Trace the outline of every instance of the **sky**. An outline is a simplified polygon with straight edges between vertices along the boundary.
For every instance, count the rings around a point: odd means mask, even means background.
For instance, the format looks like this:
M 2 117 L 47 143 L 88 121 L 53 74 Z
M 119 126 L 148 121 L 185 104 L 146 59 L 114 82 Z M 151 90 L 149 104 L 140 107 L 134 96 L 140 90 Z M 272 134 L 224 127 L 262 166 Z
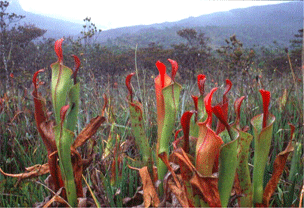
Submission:
M 50 0 L 46 1 L 38 0 L 19 0 L 21 6 L 26 11 L 53 17 L 65 19 L 82 24 L 85 17 L 91 17 L 91 21 L 97 25 L 98 29 L 103 29 L 103 30 L 136 25 L 147 25 L 155 23 L 169 22 L 176 21 L 190 17 L 194 17 L 221 11 L 228 11 L 237 8 L 243 8 L 253 6 L 273 4 L 282 3 L 282 1 L 217 1 L 195 0 L 130 0 Z

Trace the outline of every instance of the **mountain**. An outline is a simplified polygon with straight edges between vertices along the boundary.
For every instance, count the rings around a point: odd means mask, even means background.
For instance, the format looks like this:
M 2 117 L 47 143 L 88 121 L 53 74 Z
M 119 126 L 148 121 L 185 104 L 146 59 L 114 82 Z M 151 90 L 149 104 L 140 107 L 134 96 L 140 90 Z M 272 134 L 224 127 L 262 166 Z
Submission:
M 117 47 L 134 48 L 137 43 L 139 47 L 147 47 L 151 42 L 168 48 L 173 44 L 177 44 L 183 41 L 176 33 L 179 30 L 185 28 L 194 28 L 198 31 L 205 33 L 207 37 L 210 37 L 212 47 L 216 47 L 225 44 L 224 40 L 234 34 L 236 34 L 237 38 L 243 42 L 246 47 L 251 47 L 255 45 L 265 46 L 270 45 L 275 41 L 283 47 L 289 46 L 289 41 L 297 31 L 303 27 L 303 1 L 293 1 L 289 2 L 272 5 L 257 6 L 239 9 L 235 9 L 225 12 L 220 12 L 194 17 L 187 18 L 179 21 L 147 25 L 141 25 L 107 30 L 100 33 L 97 40 L 104 45 Z M 18 0 L 12 0 L 8 10 L 27 17 L 21 21 L 37 25 L 36 26 L 47 30 L 45 37 L 59 38 L 65 36 L 75 36 L 79 35 L 83 25 L 58 19 L 35 14 L 24 11 L 19 4 Z
M 13 12 L 19 15 L 23 15 L 26 17 L 19 22 L 17 23 L 26 24 L 34 24 L 36 27 L 47 30 L 47 31 L 44 36 L 47 38 L 55 38 L 57 39 L 66 36 L 73 36 L 78 35 L 83 28 L 81 24 L 60 20 L 62 19 L 53 18 L 24 11 L 20 5 L 18 0 L 11 0 L 9 6 L 7 10 L 8 14 Z
M 104 31 L 100 36 L 101 41 L 107 41 L 107 45 L 128 45 L 131 47 L 136 45 L 136 43 L 145 48 L 151 42 L 168 47 L 172 44 L 176 44 L 183 41 L 176 33 L 179 30 L 185 28 L 193 28 L 206 34 L 211 40 L 211 45 L 215 47 L 225 44 L 224 40 L 234 34 L 236 34 L 237 38 L 243 42 L 245 46 L 250 47 L 256 45 L 265 46 L 272 45 L 274 41 L 286 48 L 289 46 L 289 40 L 294 38 L 294 34 L 303 27 L 303 1 L 294 1 L 290 2 L 271 5 L 248 7 L 250 8 L 235 9 L 225 12 L 220 12 L 204 15 L 197 17 L 192 17 L 175 22 L 169 22 L 144 26 L 137 26 L 125 28 L 119 28 L 114 30 Z

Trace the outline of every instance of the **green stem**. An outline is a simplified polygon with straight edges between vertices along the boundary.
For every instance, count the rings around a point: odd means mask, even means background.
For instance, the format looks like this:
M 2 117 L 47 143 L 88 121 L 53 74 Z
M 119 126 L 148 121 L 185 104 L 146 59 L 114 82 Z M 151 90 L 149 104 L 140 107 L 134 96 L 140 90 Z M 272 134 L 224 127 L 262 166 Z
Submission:
M 252 119 L 251 122 L 254 128 L 254 145 L 255 149 L 254 158 L 253 183 L 253 202 L 254 204 L 258 203 L 262 203 L 264 190 L 263 185 L 264 173 L 267 161 L 272 138 L 273 124 L 275 120 L 274 116 L 270 114 L 269 115 L 266 128 L 261 129 L 263 121 L 263 114 L 260 114 Z
M 63 129 L 61 125 L 56 125 L 58 126 L 54 127 L 54 132 L 56 140 L 56 144 L 58 149 L 59 162 L 60 168 L 64 183 L 67 197 L 69 203 L 72 207 L 76 207 L 77 205 L 77 200 L 76 187 L 74 179 L 72 163 L 71 158 L 71 152 L 70 148 L 72 143 L 72 139 L 74 138 L 74 133 L 64 128 Z
M 163 92 L 165 107 L 165 111 L 164 124 L 162 129 L 161 136 L 159 143 L 159 150 L 158 154 L 165 152 L 169 155 L 169 147 L 170 139 L 172 139 L 172 135 L 178 107 L 179 103 L 179 98 L 181 87 L 178 83 L 173 83 L 166 87 L 162 90 Z M 158 158 L 158 179 L 162 181 L 164 177 L 167 172 L 167 168 L 160 158 Z M 161 182 L 160 189 L 161 194 L 163 191 L 163 185 Z

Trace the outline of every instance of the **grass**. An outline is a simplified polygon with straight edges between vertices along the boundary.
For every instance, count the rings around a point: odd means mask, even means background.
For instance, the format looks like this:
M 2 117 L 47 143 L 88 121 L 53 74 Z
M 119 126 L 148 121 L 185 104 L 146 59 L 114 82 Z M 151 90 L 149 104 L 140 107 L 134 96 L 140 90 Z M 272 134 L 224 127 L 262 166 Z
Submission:
M 84 127 L 92 118 L 101 113 L 101 109 L 103 105 L 103 94 L 107 95 L 109 102 L 105 114 L 108 120 L 93 138 L 96 142 L 95 150 L 96 156 L 84 175 L 101 205 L 114 207 L 123 205 L 123 200 L 127 197 L 132 197 L 140 184 L 139 175 L 133 170 L 129 169 L 127 165 L 140 167 L 136 160 L 139 154 L 132 141 L 132 135 L 130 129 L 129 112 L 126 99 L 127 93 L 124 83 L 125 76 L 121 75 L 121 81 L 116 88 L 110 82 L 100 84 L 100 80 L 91 74 L 87 81 L 81 80 L 82 87 L 78 131 Z M 273 130 L 273 138 L 269 158 L 269 162 L 266 167 L 265 185 L 271 176 L 273 163 L 276 155 L 286 147 L 289 139 L 289 122 L 297 126 L 293 139 L 294 143 L 303 141 L 303 99 L 301 99 L 302 92 L 299 86 L 297 93 L 290 77 L 273 77 L 272 80 L 262 77 L 258 83 L 254 78 L 244 85 L 234 86 L 229 94 L 229 123 L 234 121 L 233 101 L 241 96 L 240 92 L 246 92 L 246 99 L 243 104 L 241 118 L 241 126 L 250 125 L 250 119 L 256 115 L 262 112 L 262 101 L 257 90 L 263 87 L 272 93 L 270 112 L 275 115 L 276 119 Z M 4 97 L 4 108 L 0 115 L 0 166 L 4 172 L 13 173 L 19 173 L 24 172 L 24 168 L 36 164 L 43 164 L 47 162 L 46 150 L 36 130 L 33 112 L 34 106 L 30 92 L 26 92 L 13 85 Z M 0 207 L 14 207 L 33 206 L 37 202 L 42 201 L 51 193 L 41 184 L 45 184 L 44 180 L 46 176 L 21 181 L 0 175 Z M 144 112 L 145 122 L 145 127 L 151 146 L 155 146 L 157 136 L 156 113 L 153 79 L 143 72 L 138 80 L 132 82 L 135 93 L 135 99 L 140 99 L 147 110 Z M 283 173 L 277 189 L 271 201 L 271 205 L 282 206 L 294 204 L 298 206 L 302 184 L 303 172 L 300 165 L 298 172 L 293 181 L 288 180 L 288 169 Z M 190 94 L 198 95 L 198 90 L 196 84 L 185 80 L 180 99 L 180 109 L 174 130 L 180 129 L 180 117 L 184 111 L 195 109 Z M 205 92 L 209 92 L 212 87 L 219 85 L 223 92 L 222 79 L 225 75 L 221 74 L 216 81 L 211 82 L 207 74 L 207 79 Z M 283 110 L 279 110 L 280 100 L 285 88 L 289 94 Z M 106 159 L 104 158 L 107 146 L 110 145 L 110 131 L 113 144 Z M 221 92 L 216 92 L 215 103 L 221 99 Z M 286 164 L 289 170 L 291 165 L 291 156 Z M 42 90 L 42 94 L 51 95 L 47 90 Z M 299 154 L 299 161 L 303 163 L 303 155 Z M 50 80 L 42 78 L 48 84 Z M 47 89 L 48 85 L 40 87 Z M 252 133 L 251 126 L 248 133 Z M 253 155 L 253 148 L 249 154 Z M 209 76 L 216 78 L 215 74 Z M 248 162 L 253 165 L 253 160 Z

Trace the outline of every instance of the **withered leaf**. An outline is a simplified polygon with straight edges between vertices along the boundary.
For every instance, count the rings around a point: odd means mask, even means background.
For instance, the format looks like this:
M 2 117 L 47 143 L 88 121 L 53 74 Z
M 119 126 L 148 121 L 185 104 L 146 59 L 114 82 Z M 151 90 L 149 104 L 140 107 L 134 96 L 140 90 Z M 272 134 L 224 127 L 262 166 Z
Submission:
M 54 202 L 59 202 L 61 204 L 66 206 L 67 207 L 71 207 L 66 200 L 63 199 L 60 195 L 62 191 L 62 187 L 61 189 L 59 189 L 57 193 L 47 202 L 44 204 L 43 208 L 50 207 L 51 207 Z
M 68 207 L 72 207 L 66 202 L 68 201 L 66 201 L 61 197 L 57 195 L 53 196 L 43 207 L 43 208 L 52 207 L 52 203 L 56 202 L 60 202 L 59 203 L 64 205 Z
M 55 139 L 55 136 L 53 131 L 54 123 L 53 121 L 44 121 L 42 122 L 41 122 L 39 127 L 40 131 L 41 132 L 39 132 L 46 147 L 49 155 L 53 152 L 57 150 Z
M 174 151 L 170 157 L 170 160 L 173 161 L 178 161 L 179 165 L 180 165 L 181 173 L 183 180 L 188 181 L 190 180 L 193 174 L 193 172 L 195 168 L 191 161 L 189 157 L 182 148 L 178 148 L 178 149 Z
M 17 178 L 21 180 L 23 179 L 35 177 L 49 173 L 49 167 L 47 162 L 46 164 L 40 165 L 36 165 L 26 168 L 26 171 L 28 172 L 16 174 L 12 174 L 6 173 L 0 168 L 0 173 L 1 173 L 6 176 L 11 177 Z
M 198 195 L 202 196 L 203 200 L 207 202 L 210 207 L 221 207 L 220 194 L 219 196 L 218 185 L 218 178 L 214 177 L 204 177 L 200 176 L 198 172 L 196 170 L 195 173 L 190 182 L 194 190 Z
M 269 207 L 269 201 L 272 195 L 276 189 L 282 173 L 283 173 L 284 168 L 286 163 L 287 158 L 290 152 L 291 152 L 295 149 L 294 148 L 292 145 L 292 138 L 295 127 L 291 124 L 289 124 L 291 128 L 291 135 L 290 140 L 287 146 L 284 151 L 281 152 L 276 156 L 273 167 L 274 170 L 271 178 L 267 184 L 264 191 L 263 198 L 263 204 L 268 207 Z
M 52 128 L 53 124 L 52 122 L 47 122 L 49 118 L 48 113 L 47 115 L 46 107 L 45 103 L 46 103 L 45 99 L 39 94 L 38 90 L 39 82 L 37 86 L 38 81 L 37 77 L 39 73 L 44 71 L 45 70 L 41 69 L 34 74 L 32 82 L 33 82 L 34 86 L 34 88 L 32 94 L 34 100 L 35 110 L 35 114 L 34 112 L 37 129 L 39 133 L 40 134 L 49 154 L 56 150 L 56 145 L 55 140 L 53 135 L 49 135 L 53 132 Z
M 58 191 L 62 186 L 63 188 L 64 184 L 61 174 L 59 166 L 57 161 L 58 159 L 58 151 L 55 151 L 50 154 L 49 154 L 48 158 L 49 170 L 54 182 L 55 187 L 55 191 Z
M 147 166 L 143 167 L 144 168 L 139 169 L 139 173 L 142 180 L 144 195 L 143 193 L 144 201 L 144 206 L 146 207 L 150 207 L 151 205 L 154 207 L 158 207 L 160 201 L 155 188 L 152 182 Z
M 71 151 L 73 155 L 72 160 L 73 170 L 74 174 L 74 178 L 76 186 L 77 192 L 77 197 L 83 197 L 82 177 L 82 159 L 78 151 L 72 147 L 71 146 Z
M 178 201 L 182 206 L 183 207 L 189 207 L 194 206 L 192 205 L 190 206 L 189 201 L 188 203 L 187 195 L 185 189 L 185 187 L 184 186 L 180 187 L 178 187 L 174 181 L 170 180 L 168 180 L 168 186 L 171 191 L 176 197 Z
M 104 102 L 104 106 L 103 106 L 101 115 L 104 116 L 106 107 L 107 107 L 108 102 L 108 98 L 107 98 L 106 94 L 103 94 Z
M 98 117 L 92 118 L 90 122 L 80 133 L 75 140 L 72 146 L 76 149 L 81 146 L 90 138 L 95 134 L 102 123 L 106 120 L 105 117 L 101 116 L 96 116 Z
M 158 155 L 167 167 L 168 169 L 171 173 L 175 182 L 175 183 L 179 189 L 181 189 L 181 185 L 173 169 L 170 165 L 168 160 L 167 153 L 165 152 L 163 152 Z

